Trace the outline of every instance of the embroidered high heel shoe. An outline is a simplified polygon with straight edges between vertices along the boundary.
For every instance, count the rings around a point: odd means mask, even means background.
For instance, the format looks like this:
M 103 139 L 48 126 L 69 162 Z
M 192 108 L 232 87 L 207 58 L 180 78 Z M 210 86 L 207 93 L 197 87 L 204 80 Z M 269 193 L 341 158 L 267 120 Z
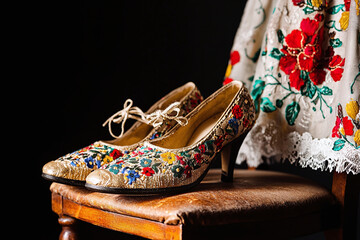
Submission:
M 237 152 L 242 141 L 248 131 L 254 124 L 256 118 L 254 104 L 247 90 L 242 83 L 235 81 L 224 86 L 207 98 L 186 116 L 188 120 L 186 126 L 177 125 L 164 136 L 155 140 L 144 142 L 133 151 L 126 154 L 109 164 L 104 166 L 88 175 L 85 187 L 97 191 L 114 193 L 141 194 L 166 193 L 168 192 L 187 189 L 199 183 L 205 176 L 217 153 L 221 153 L 222 169 L 222 181 L 231 181 Z
M 184 116 L 193 110 L 203 99 L 199 91 L 193 82 L 189 82 L 171 92 L 157 102 L 145 113 L 141 111 L 138 107 L 132 107 L 133 102 L 129 98 L 124 105 L 124 109 L 116 113 L 107 120 L 103 126 L 108 125 L 110 134 L 116 139 L 108 141 L 97 141 L 89 146 L 49 162 L 43 166 L 42 175 L 45 179 L 62 183 L 74 185 L 84 185 L 87 175 L 94 170 L 119 158 L 135 149 L 143 142 L 147 140 L 155 139 L 164 135 L 176 124 L 183 125 L 187 123 L 187 119 Z M 130 129 L 124 132 L 125 121 L 129 118 L 137 120 Z M 112 123 L 121 124 L 121 132 L 119 136 L 114 135 L 112 128 Z

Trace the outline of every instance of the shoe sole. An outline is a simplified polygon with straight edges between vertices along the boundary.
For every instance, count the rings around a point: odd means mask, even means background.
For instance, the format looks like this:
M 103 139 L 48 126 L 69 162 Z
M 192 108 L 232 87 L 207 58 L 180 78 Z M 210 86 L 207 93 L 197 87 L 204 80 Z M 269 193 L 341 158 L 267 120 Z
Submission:
M 83 186 L 85 185 L 85 181 L 69 179 L 58 177 L 42 173 L 42 177 L 47 180 L 54 182 L 70 185 L 77 186 Z

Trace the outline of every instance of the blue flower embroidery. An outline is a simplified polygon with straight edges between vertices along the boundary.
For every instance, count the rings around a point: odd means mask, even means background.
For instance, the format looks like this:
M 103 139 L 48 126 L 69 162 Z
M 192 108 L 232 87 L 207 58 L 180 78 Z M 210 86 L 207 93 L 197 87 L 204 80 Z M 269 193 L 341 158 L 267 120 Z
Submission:
M 101 166 L 102 161 L 100 160 L 96 160 L 96 164 L 99 169 Z
M 236 118 L 234 117 L 232 118 L 227 122 L 231 125 L 230 126 L 233 130 L 236 136 L 237 132 L 238 134 L 238 129 L 239 125 Z
M 93 168 L 95 164 L 95 160 L 91 157 L 89 157 L 84 160 L 87 166 L 87 167 L 92 169 Z
M 133 170 L 129 170 L 128 167 L 125 167 L 122 171 L 123 175 L 124 173 L 124 178 L 128 180 L 129 181 L 128 184 L 130 185 L 134 182 L 136 182 L 136 179 L 140 177 L 139 173 L 137 171 Z

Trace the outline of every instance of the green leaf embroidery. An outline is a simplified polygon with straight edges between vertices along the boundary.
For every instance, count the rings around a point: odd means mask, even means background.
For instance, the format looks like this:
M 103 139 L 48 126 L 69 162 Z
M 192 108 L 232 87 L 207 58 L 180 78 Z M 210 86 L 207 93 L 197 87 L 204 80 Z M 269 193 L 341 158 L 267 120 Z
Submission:
M 205 145 L 208 150 L 213 151 L 214 150 L 213 145 L 214 140 L 209 140 L 205 142 Z
M 316 88 L 312 82 L 308 80 L 309 81 L 306 81 L 304 85 L 301 88 L 301 94 L 304 96 L 306 96 L 310 98 L 311 99 L 313 98 L 316 92 Z
M 309 14 L 314 12 L 315 10 L 314 9 L 309 7 L 305 7 L 303 10 L 305 14 Z
M 309 79 L 309 72 L 302 70 L 300 72 L 300 78 L 301 78 L 306 81 L 307 80 Z
M 247 50 L 245 47 L 245 55 L 247 58 L 255 63 L 256 63 L 256 62 L 258 59 L 260 55 L 261 49 L 260 47 L 256 52 L 255 52 L 253 57 L 249 56 L 247 52 Z
M 334 39 L 330 39 L 330 41 L 329 41 L 331 46 L 334 48 L 341 47 L 342 45 L 342 41 L 338 38 Z
M 329 29 L 334 28 L 335 30 L 340 32 L 343 30 L 340 28 L 336 27 L 336 23 L 338 23 L 334 20 L 331 20 L 327 22 L 326 21 L 325 26 Z
M 186 152 L 181 152 L 180 155 L 181 156 L 189 158 L 191 155 L 190 153 L 189 155 L 189 151 L 184 151 Z
M 226 128 L 225 130 L 228 134 L 232 134 L 233 133 L 233 129 L 229 127 L 230 128 Z
M 332 89 L 328 88 L 330 87 L 324 86 L 320 89 L 320 93 L 324 95 L 333 95 Z
M 279 109 L 280 108 L 283 106 L 283 101 L 281 99 L 277 99 L 276 101 L 276 105 Z
M 133 164 L 136 164 L 140 162 L 134 158 L 131 158 L 125 162 Z
M 265 87 L 265 82 L 261 80 L 255 80 L 254 86 L 251 92 L 251 97 L 253 98 L 255 105 L 255 109 L 257 113 L 260 110 L 258 109 L 259 101 L 260 97 Z
M 281 57 L 285 55 L 277 48 L 273 48 L 270 53 L 269 56 L 270 56 L 278 60 L 280 60 Z
M 284 37 L 284 36 L 281 30 L 279 29 L 277 32 L 278 39 L 279 43 L 283 43 Z
M 300 105 L 296 102 L 295 101 L 287 105 L 287 106 L 285 110 L 285 117 L 289 125 L 293 126 L 298 115 L 300 111 Z
M 333 146 L 332 150 L 337 151 L 341 150 L 344 146 L 346 141 L 342 139 L 339 139 L 335 141 Z
M 276 108 L 272 103 L 269 98 L 265 97 L 263 97 L 262 99 L 261 97 L 261 102 L 260 107 L 263 112 L 268 112 L 266 113 L 272 112 L 276 110 Z
M 151 166 L 153 170 L 157 173 L 159 172 L 158 167 L 159 166 L 161 165 L 160 161 L 159 163 L 155 163 Z
M 157 167 L 158 166 L 152 166 L 152 168 L 155 172 L 156 173 L 160 172 L 159 171 Z
M 345 6 L 345 4 L 339 4 L 337 5 L 336 5 L 326 10 L 327 13 L 331 14 L 335 14 L 342 10 Z

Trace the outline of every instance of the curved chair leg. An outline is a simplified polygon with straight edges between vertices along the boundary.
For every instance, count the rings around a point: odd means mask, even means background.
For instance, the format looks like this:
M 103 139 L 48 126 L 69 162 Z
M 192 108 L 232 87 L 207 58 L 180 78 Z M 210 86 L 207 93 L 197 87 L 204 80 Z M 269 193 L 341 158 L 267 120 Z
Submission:
M 63 215 L 59 217 L 58 221 L 59 223 L 62 227 L 62 232 L 60 233 L 59 240 L 76 240 L 77 238 L 76 233 L 74 230 L 74 224 L 76 223 L 76 219 L 73 218 L 68 216 Z

